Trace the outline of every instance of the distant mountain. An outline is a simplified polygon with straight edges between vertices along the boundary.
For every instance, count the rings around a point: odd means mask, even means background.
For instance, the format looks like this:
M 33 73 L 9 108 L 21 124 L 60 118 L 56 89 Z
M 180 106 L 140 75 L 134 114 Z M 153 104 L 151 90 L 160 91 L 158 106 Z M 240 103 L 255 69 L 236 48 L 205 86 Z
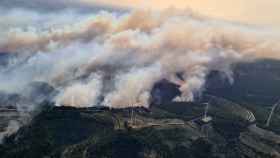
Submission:
M 233 72 L 234 83 L 231 85 L 226 79 L 225 81 L 224 75 L 218 72 L 213 72 L 209 74 L 206 86 L 206 93 L 222 97 L 239 102 L 247 103 L 251 103 L 261 105 L 270 105 L 274 103 L 280 99 L 280 61 L 274 60 L 260 60 L 255 62 L 249 63 L 240 63 L 233 66 Z
M 0 66 L 5 66 L 9 64 L 14 56 L 16 55 L 9 53 L 0 52 Z

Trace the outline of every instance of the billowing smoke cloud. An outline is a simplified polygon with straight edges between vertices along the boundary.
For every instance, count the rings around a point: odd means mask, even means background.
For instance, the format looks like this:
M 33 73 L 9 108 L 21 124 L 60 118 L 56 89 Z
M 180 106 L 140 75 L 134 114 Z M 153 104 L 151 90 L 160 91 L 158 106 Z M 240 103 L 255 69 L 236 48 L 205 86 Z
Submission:
M 102 81 L 100 76 L 95 75 L 90 77 L 90 80 L 84 83 L 74 83 L 64 89 L 57 97 L 57 104 L 60 105 L 68 106 L 81 107 L 90 107 L 93 105 L 97 105 L 98 97 L 100 96 L 102 87 Z
M 149 100 L 150 92 L 154 83 L 159 80 L 162 76 L 161 71 L 162 71 L 160 66 L 158 65 L 150 65 L 152 66 L 141 68 L 135 69 L 133 68 L 126 73 L 118 75 L 115 80 L 116 81 L 116 85 L 115 90 L 114 90 L 107 95 L 106 96 L 105 101 L 105 105 L 109 105 L 113 107 L 124 106 L 122 107 L 131 106 L 136 106 L 138 107 L 143 106 L 145 107 L 149 105 L 148 100 Z
M 165 79 L 178 84 L 182 93 L 180 100 L 189 101 L 194 99 L 194 94 L 202 92 L 207 74 L 214 69 L 223 72 L 231 79 L 231 65 L 237 62 L 246 61 L 262 58 L 280 58 L 279 34 L 262 29 L 215 20 L 200 16 L 188 11 L 167 10 L 160 12 L 138 10 L 121 14 L 112 12 L 88 13 L 71 12 L 69 15 L 61 12 L 54 16 L 50 13 L 41 14 L 39 19 L 44 19 L 41 26 L 33 22 L 23 22 L 22 26 L 18 21 L 19 17 L 8 22 L 5 29 L 1 30 L 0 43 L 0 52 L 8 52 L 18 54 L 16 61 L 0 70 L 0 90 L 12 93 L 24 90 L 25 86 L 35 81 L 40 81 L 48 83 L 60 91 L 55 98 L 56 104 L 81 107 L 87 107 L 102 104 L 115 108 L 120 108 L 128 106 L 148 106 L 151 89 L 156 82 Z M 37 13 L 22 10 L 21 14 L 35 19 Z M 65 17 L 69 20 L 60 21 L 61 17 Z M 183 74 L 178 78 L 177 73 Z M 12 10 L 10 14 L 16 14 Z

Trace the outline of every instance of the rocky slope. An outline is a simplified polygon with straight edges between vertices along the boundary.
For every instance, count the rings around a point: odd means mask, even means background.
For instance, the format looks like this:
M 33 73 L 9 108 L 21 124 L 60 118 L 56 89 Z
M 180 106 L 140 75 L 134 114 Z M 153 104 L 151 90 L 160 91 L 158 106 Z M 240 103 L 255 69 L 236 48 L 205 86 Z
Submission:
M 79 109 L 63 107 L 56 107 L 48 106 L 27 125 L 22 128 L 14 135 L 7 138 L 5 142 L 0 149 L 0 154 L 7 158 L 12 157 L 30 158 L 31 157 L 56 157 L 73 158 L 79 157 L 88 158 L 95 157 L 100 158 L 104 157 L 123 158 L 150 158 L 155 157 L 159 158 L 204 157 L 238 157 L 250 158 L 261 157 L 279 157 L 279 136 L 275 134 L 268 135 L 263 133 L 268 131 L 261 129 L 255 125 L 250 112 L 239 105 L 217 97 L 213 97 L 209 114 L 214 119 L 208 123 L 201 123 L 204 105 L 197 103 L 172 103 L 162 106 L 154 106 L 150 109 L 137 108 L 135 109 L 121 109 L 117 110 L 104 108 L 95 108 Z M 131 118 L 132 110 L 134 115 Z

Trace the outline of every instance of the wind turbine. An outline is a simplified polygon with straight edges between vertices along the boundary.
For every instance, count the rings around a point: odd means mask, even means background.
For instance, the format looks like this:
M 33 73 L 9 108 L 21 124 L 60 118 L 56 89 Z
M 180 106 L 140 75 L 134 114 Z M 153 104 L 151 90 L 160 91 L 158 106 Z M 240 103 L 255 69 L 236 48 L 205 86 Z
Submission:
M 208 103 L 204 103 L 205 106 L 206 104 L 204 112 L 204 117 L 203 115 L 202 121 L 204 121 L 206 123 L 210 122 L 212 119 L 212 117 L 210 116 L 208 116 L 208 114 L 210 103 L 206 102 Z
M 134 110 L 132 106 L 131 117 L 131 122 L 133 126 L 134 124 Z
M 266 127 L 269 127 L 270 125 L 271 120 L 274 113 L 276 109 L 280 103 L 280 100 L 278 100 L 272 107 L 271 111 L 268 118 L 266 123 Z
M 71 106 L 75 106 L 75 99 L 73 94 L 71 97 Z
M 135 121 L 134 114 L 134 107 L 133 102 L 130 98 L 129 102 L 129 106 L 131 106 L 131 113 L 130 117 L 132 117 L 130 119 L 131 125 L 134 125 L 134 119 Z

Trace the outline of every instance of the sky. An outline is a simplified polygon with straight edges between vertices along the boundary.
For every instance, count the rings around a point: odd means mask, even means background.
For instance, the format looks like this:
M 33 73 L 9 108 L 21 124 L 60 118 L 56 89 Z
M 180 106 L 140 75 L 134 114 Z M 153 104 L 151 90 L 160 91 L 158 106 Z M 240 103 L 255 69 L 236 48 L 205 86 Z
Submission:
M 190 8 L 196 12 L 200 13 L 207 16 L 225 19 L 228 20 L 236 21 L 244 23 L 260 25 L 261 26 L 266 26 L 275 28 L 280 29 L 280 0 L 117 0 L 119 1 L 113 0 L 96 0 L 94 2 L 109 4 L 117 6 L 139 7 L 140 6 L 145 8 L 158 9 L 162 9 L 167 8 L 171 6 L 178 8 Z M 84 1 L 91 2 L 95 0 L 83 0 Z
M 23 7 L 30 9 L 36 9 L 48 11 L 53 10 L 59 10 L 63 8 L 83 8 L 83 10 L 89 10 L 101 8 L 111 9 L 118 8 L 127 8 L 125 9 L 137 8 L 162 9 L 172 7 L 183 9 L 188 8 L 203 15 L 227 20 L 241 22 L 247 24 L 252 24 L 262 26 L 271 27 L 280 30 L 280 0 L 47 0 L 0 0 L 0 8 Z

